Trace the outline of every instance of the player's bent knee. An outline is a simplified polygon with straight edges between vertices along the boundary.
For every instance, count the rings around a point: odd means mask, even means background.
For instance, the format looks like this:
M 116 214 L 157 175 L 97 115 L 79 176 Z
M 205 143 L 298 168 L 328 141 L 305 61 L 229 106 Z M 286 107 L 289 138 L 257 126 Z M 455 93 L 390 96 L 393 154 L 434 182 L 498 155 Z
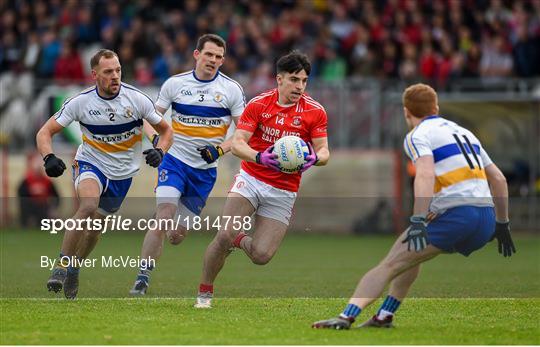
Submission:
M 178 245 L 179 244 L 185 239 L 187 232 L 186 228 L 180 227 L 176 230 L 170 230 L 166 232 L 167 238 L 170 244 L 174 245 Z
M 161 220 L 168 220 L 172 221 L 174 218 L 177 210 L 177 206 L 173 204 L 168 203 L 159 204 L 156 212 L 156 219 Z
M 270 262 L 273 256 L 271 253 L 263 251 L 259 251 L 255 250 L 252 254 L 252 255 L 251 259 L 254 264 L 259 265 L 265 265 Z
M 77 214 L 82 218 L 92 217 L 94 215 L 98 208 L 99 202 L 99 200 L 95 199 L 86 199 L 81 201 L 79 207 L 77 211 Z

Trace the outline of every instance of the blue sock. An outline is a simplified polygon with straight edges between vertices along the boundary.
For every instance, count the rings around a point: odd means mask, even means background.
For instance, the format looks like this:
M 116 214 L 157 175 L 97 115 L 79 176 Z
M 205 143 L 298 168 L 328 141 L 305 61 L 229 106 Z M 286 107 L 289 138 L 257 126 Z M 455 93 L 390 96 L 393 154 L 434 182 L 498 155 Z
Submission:
M 147 266 L 149 267 L 143 266 L 142 265 L 137 276 L 137 281 L 141 280 L 149 284 L 150 274 L 154 267 L 152 266 Z
M 344 317 L 345 318 L 356 318 L 361 312 L 361 308 L 356 305 L 352 304 L 348 304 L 340 316 Z
M 377 313 L 377 318 L 380 319 L 385 319 L 387 316 L 392 315 L 396 312 L 399 307 L 401 303 L 401 302 L 394 297 L 390 295 L 388 295 L 385 299 L 385 300 L 379 309 Z
M 79 274 L 80 268 L 71 266 L 70 265 L 67 269 L 67 273 L 70 274 Z

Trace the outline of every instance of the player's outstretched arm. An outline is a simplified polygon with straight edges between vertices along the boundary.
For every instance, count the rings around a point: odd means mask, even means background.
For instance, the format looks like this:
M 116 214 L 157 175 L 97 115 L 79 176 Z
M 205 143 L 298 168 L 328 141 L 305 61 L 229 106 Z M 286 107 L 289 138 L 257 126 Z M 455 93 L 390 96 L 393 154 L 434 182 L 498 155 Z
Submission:
M 415 196 L 413 214 L 426 216 L 428 214 L 431 201 L 434 194 L 435 172 L 433 155 L 425 155 L 418 158 L 415 163 L 416 173 L 414 184 L 414 198 Z
M 171 128 L 169 124 L 163 119 L 159 123 L 152 125 L 153 129 L 157 132 L 159 137 L 157 143 L 153 144 L 155 148 L 160 148 L 165 152 L 171 147 L 173 139 L 173 133 Z
M 249 140 L 253 134 L 253 132 L 245 131 L 247 130 L 237 129 L 233 134 L 231 150 L 234 155 L 244 160 L 252 162 L 256 162 L 256 157 L 258 153 L 257 151 L 251 148 L 248 144 Z
M 229 152 L 232 148 L 232 144 L 234 136 L 234 135 L 226 139 L 219 147 L 222 149 L 223 153 L 224 154 Z M 238 119 L 239 121 L 240 116 L 233 116 L 232 119 L 233 122 L 236 126 L 238 123 Z
M 154 128 L 148 121 L 143 119 L 143 132 L 150 141 L 152 144 L 155 149 L 158 145 L 160 137 L 158 133 Z M 167 110 L 167 109 L 164 108 L 157 105 L 155 105 L 155 108 L 163 118 Z
M 277 154 L 273 153 L 273 145 L 269 146 L 267 149 L 262 152 L 258 152 L 249 146 L 248 142 L 251 137 L 254 133 L 241 129 L 237 129 L 233 136 L 232 149 L 232 153 L 238 157 L 244 160 L 254 162 L 267 167 L 273 170 L 280 171 L 279 164 L 277 160 Z
M 495 207 L 496 221 L 496 228 L 493 237 L 497 239 L 498 243 L 498 251 L 505 257 L 510 257 L 516 250 L 510 232 L 510 226 L 508 210 L 508 189 L 505 176 L 495 164 L 489 164 L 485 169 L 486 174 L 492 195 Z
M 156 146 L 159 141 L 159 136 L 155 129 L 153 127 L 147 120 L 143 120 L 143 132 L 145 136 L 149 139 L 155 149 Z
M 38 132 L 36 136 L 36 140 L 37 148 L 44 160 L 44 165 L 48 176 L 53 177 L 61 176 L 66 168 L 65 163 L 54 155 L 52 147 L 52 136 L 59 132 L 63 129 L 63 126 L 58 123 L 55 118 L 51 117 L 42 127 Z
M 158 167 L 163 159 L 164 153 L 169 149 L 172 144 L 172 129 L 165 120 L 161 119 L 157 124 L 152 124 L 152 126 L 158 133 L 158 137 L 152 141 L 154 148 L 145 150 L 143 153 L 147 164 L 153 167 Z
M 433 196 L 435 178 L 434 161 L 433 156 L 429 155 L 425 155 L 417 159 L 415 163 L 416 171 L 416 175 L 414 183 L 414 195 L 415 199 L 414 203 L 413 214 L 410 218 L 410 226 L 406 229 L 407 235 L 402 243 L 408 243 L 408 251 L 420 252 L 426 248 L 428 244 L 427 233 L 427 224 L 426 217 L 429 211 L 429 207 Z
M 487 178 L 493 198 L 495 207 L 496 219 L 498 221 L 504 222 L 509 220 L 508 211 L 508 189 L 506 179 L 504 175 L 500 170 L 495 164 L 491 164 L 487 166 L 486 165 L 485 170 Z
M 330 156 L 328 142 L 328 138 L 326 137 L 317 137 L 319 138 L 314 138 L 312 139 L 313 147 L 317 156 L 317 161 L 314 166 L 322 166 L 326 165 L 328 161 Z

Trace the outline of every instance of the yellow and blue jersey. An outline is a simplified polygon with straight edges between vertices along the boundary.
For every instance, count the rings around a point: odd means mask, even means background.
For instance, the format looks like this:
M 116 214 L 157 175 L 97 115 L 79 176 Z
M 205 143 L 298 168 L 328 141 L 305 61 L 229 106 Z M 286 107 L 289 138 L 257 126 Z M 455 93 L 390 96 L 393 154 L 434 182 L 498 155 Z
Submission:
M 163 85 L 157 100 L 156 105 L 165 109 L 172 108 L 171 116 L 174 141 L 168 153 L 191 167 L 199 169 L 206 169 L 216 167 L 218 162 L 209 164 L 204 161 L 197 150 L 198 147 L 209 145 L 217 146 L 223 142 L 233 117 L 239 117 L 243 112 L 245 105 L 245 98 L 242 87 L 234 80 L 219 72 L 210 80 L 201 80 L 196 77 L 193 70 L 170 77 Z
M 74 121 L 79 122 L 83 140 L 74 159 L 90 163 L 95 166 L 108 178 L 115 180 L 127 179 L 134 176 L 139 168 L 142 155 L 142 132 L 143 118 L 153 125 L 160 122 L 162 118 L 155 110 L 152 100 L 145 94 L 128 84 L 122 83 L 118 94 L 110 98 L 104 98 L 97 93 L 96 87 L 88 88 L 77 95 L 65 101 L 62 107 L 54 116 L 57 122 L 65 127 Z
M 427 155 L 433 156 L 435 168 L 435 177 L 434 196 L 429 209 L 433 212 L 437 212 L 458 206 L 493 206 L 492 196 L 489 188 L 485 171 L 485 167 L 493 163 L 479 141 L 473 133 L 453 122 L 438 116 L 429 116 L 406 135 L 404 142 L 404 148 L 408 157 L 414 162 L 420 157 Z

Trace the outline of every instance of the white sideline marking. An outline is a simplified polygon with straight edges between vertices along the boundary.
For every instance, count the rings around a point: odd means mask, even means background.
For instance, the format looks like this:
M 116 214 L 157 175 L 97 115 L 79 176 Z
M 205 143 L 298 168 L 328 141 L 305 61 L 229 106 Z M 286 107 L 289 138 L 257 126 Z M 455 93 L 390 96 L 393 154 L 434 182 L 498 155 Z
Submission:
M 64 297 L 52 298 L 32 298 L 10 297 L 2 297 L 0 301 L 8 300 L 23 301 L 64 301 L 68 302 L 79 301 L 152 301 L 190 300 L 196 300 L 196 297 L 138 297 L 132 298 L 128 297 L 124 298 L 78 298 L 74 300 L 65 299 Z M 285 297 L 281 298 L 269 297 L 231 298 L 223 297 L 218 299 L 219 301 L 234 300 L 281 300 L 285 299 L 290 300 L 347 300 L 350 298 L 322 297 Z M 502 298 L 480 298 L 408 298 L 408 300 L 414 299 L 415 300 L 486 300 L 497 301 L 538 299 L 536 298 L 524 297 L 516 298 L 512 297 Z

